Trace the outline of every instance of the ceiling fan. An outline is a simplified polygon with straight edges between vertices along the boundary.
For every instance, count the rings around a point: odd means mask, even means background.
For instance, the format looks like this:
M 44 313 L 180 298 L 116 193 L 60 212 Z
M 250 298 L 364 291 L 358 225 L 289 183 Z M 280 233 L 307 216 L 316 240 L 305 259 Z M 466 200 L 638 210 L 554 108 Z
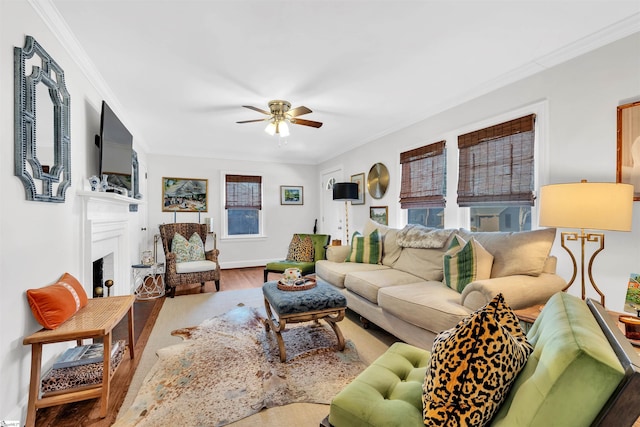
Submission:
M 259 112 L 268 116 L 267 118 L 241 121 L 236 123 L 249 123 L 267 121 L 268 124 L 264 131 L 271 135 L 278 134 L 283 137 L 287 137 L 289 133 L 288 123 L 313 127 L 317 128 L 321 127 L 323 123 L 315 121 L 297 118 L 297 117 L 313 112 L 308 107 L 301 106 L 291 109 L 291 105 L 288 101 L 280 100 L 273 100 L 268 102 L 270 113 L 264 110 L 253 106 L 244 105 L 243 107 Z

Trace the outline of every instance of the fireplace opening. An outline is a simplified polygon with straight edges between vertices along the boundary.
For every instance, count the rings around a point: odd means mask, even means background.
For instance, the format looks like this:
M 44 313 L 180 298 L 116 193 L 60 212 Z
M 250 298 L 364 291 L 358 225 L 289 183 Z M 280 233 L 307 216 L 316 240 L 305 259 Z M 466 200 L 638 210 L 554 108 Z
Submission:
M 110 296 L 114 290 L 112 287 L 114 283 L 113 276 L 114 278 L 114 264 L 115 256 L 113 252 L 92 262 L 93 270 L 93 278 L 92 282 L 93 288 L 93 297 L 96 298 Z
M 93 298 L 99 297 L 103 297 L 104 291 L 103 285 L 104 265 L 104 257 L 93 261 Z

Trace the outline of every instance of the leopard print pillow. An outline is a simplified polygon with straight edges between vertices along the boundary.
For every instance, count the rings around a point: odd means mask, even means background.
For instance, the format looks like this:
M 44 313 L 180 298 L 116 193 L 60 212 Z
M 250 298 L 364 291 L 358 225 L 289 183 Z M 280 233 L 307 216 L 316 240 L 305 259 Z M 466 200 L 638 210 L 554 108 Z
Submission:
M 289 246 L 287 260 L 291 261 L 300 262 L 313 262 L 315 257 L 314 248 L 313 242 L 310 236 L 305 236 L 302 240 L 298 234 L 295 234 Z
M 457 326 L 438 335 L 434 342 L 431 358 L 423 387 L 423 404 L 424 424 L 428 426 L 484 426 L 489 422 L 505 398 L 513 381 L 524 366 L 533 349 L 529 343 L 517 319 L 500 294 L 484 307 L 465 318 Z

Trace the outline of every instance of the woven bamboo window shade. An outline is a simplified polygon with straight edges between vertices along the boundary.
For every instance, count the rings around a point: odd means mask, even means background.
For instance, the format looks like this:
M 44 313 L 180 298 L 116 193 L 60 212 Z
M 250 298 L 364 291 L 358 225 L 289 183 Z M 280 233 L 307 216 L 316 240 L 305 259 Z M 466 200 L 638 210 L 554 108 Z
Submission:
M 401 209 L 418 208 L 445 207 L 446 179 L 445 141 L 441 141 L 401 153 L 400 160 L 402 167 L 402 174 L 400 198 Z
M 534 206 L 534 134 L 535 116 L 533 114 L 469 133 L 458 137 L 459 159 L 458 205 L 462 207 L 509 205 Z
M 226 194 L 225 209 L 261 209 L 261 188 L 262 176 L 232 175 L 226 175 L 225 180 Z

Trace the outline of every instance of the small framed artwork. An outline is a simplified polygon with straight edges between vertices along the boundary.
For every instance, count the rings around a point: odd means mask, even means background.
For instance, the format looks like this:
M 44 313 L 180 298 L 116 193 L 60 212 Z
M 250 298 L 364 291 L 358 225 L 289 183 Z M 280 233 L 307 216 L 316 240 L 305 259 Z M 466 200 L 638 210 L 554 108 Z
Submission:
M 303 205 L 303 186 L 280 186 L 280 205 Z
M 358 183 L 358 199 L 352 201 L 352 205 L 361 205 L 365 203 L 365 177 L 364 173 L 360 173 L 351 176 L 351 183 Z
M 617 107 L 617 182 L 621 183 L 632 184 L 634 187 L 634 201 L 640 201 L 640 101 L 636 102 L 623 105 Z
M 208 212 L 207 195 L 208 179 L 202 179 L 182 178 L 168 177 L 162 177 L 162 184 L 162 212 Z
M 370 218 L 374 221 L 380 224 L 384 225 L 388 225 L 388 206 L 370 206 Z
M 640 315 L 640 274 L 635 273 L 631 273 L 630 276 L 627 287 L 626 297 L 625 298 L 624 311 Z

